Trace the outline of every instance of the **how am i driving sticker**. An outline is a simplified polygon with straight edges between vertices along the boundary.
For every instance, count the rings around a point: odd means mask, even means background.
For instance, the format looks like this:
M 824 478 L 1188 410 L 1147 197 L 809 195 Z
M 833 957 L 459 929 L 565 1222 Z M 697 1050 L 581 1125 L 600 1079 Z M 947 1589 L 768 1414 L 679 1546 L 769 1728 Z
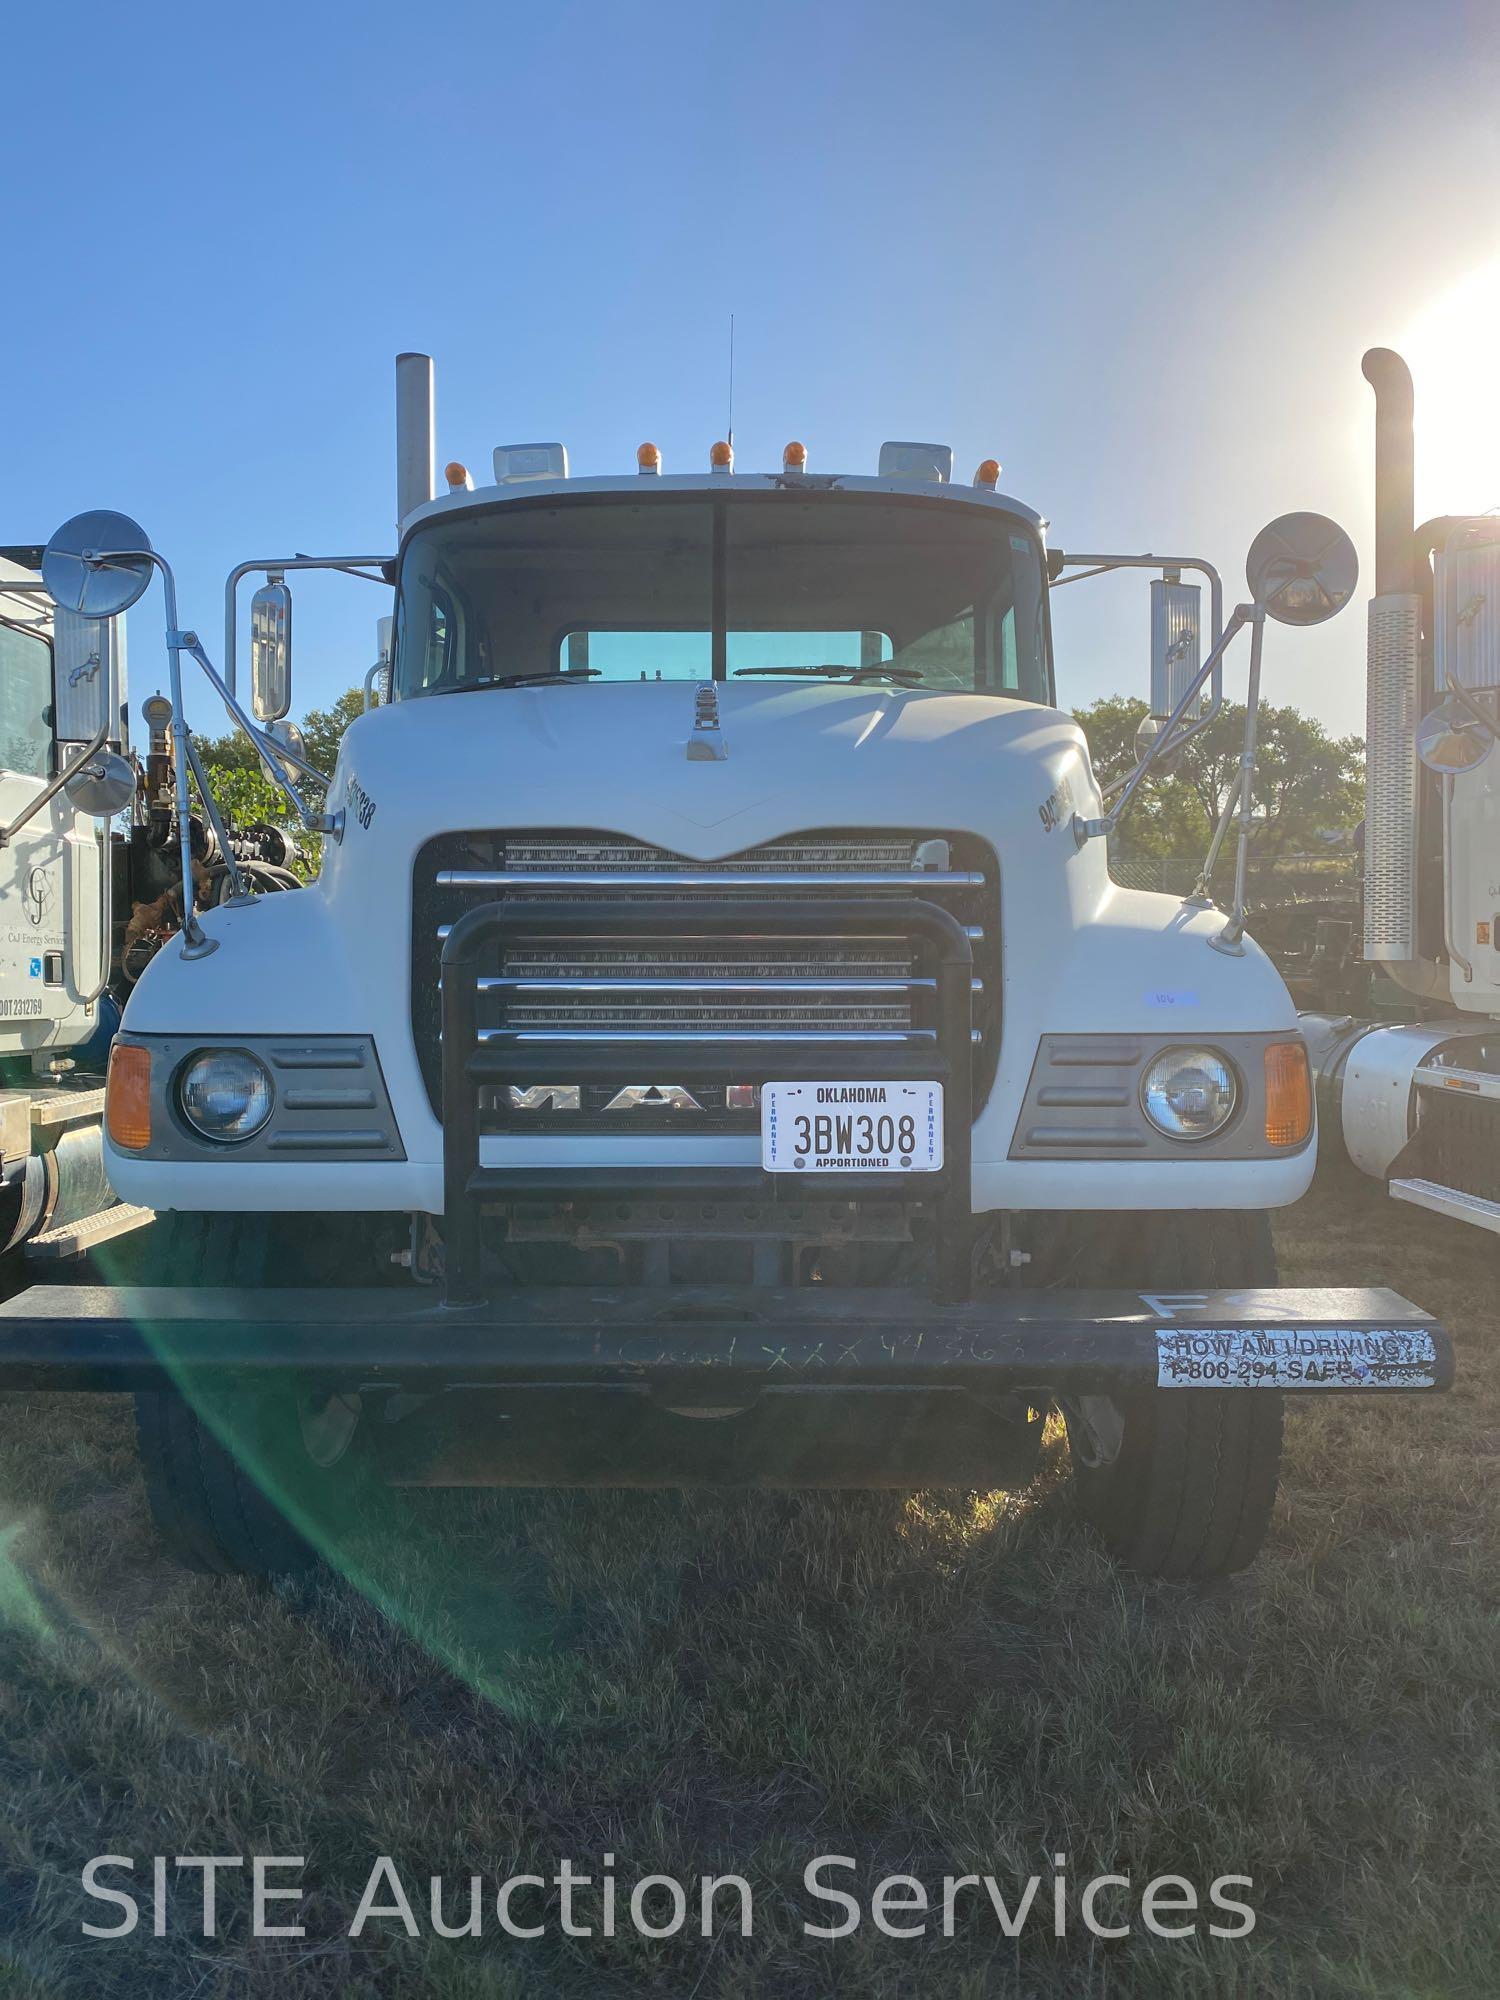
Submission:
M 1189 1328 L 1158 1330 L 1158 1388 L 1216 1387 L 1282 1389 L 1321 1389 L 1436 1388 L 1437 1347 L 1428 1331 L 1409 1329 L 1389 1329 Z

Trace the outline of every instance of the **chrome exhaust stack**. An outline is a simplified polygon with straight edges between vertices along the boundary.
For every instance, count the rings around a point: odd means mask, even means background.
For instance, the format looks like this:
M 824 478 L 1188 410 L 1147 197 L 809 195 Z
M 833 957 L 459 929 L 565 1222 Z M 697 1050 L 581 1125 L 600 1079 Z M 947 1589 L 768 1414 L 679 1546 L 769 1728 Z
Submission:
M 1363 356 L 1362 369 L 1376 396 L 1376 593 L 1368 605 L 1367 678 L 1364 955 L 1409 990 L 1430 997 L 1447 997 L 1444 969 L 1419 953 L 1420 775 L 1414 740 L 1422 711 L 1422 597 L 1417 589 L 1414 507 L 1414 401 L 1412 379 L 1404 360 L 1392 350 L 1374 347 Z
M 404 352 L 396 358 L 396 467 L 398 532 L 413 511 L 434 498 L 435 448 L 434 421 L 434 374 L 432 358 L 424 353 Z

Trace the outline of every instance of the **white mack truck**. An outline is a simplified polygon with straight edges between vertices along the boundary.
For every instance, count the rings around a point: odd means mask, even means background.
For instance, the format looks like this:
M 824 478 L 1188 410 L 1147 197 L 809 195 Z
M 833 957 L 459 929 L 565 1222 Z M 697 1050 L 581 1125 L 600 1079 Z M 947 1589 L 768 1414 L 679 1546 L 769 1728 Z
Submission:
M 0 1307 L 0 1384 L 135 1391 L 146 1484 L 161 1532 L 184 1560 L 210 1570 L 294 1569 L 328 1546 L 361 1484 L 1017 1485 L 1035 1465 L 1046 1412 L 1062 1412 L 1084 1511 L 1124 1562 L 1168 1577 L 1209 1578 L 1247 1565 L 1264 1537 L 1276 1486 L 1286 1393 L 1440 1391 L 1452 1376 L 1445 1331 L 1393 1292 L 1278 1288 L 1267 1217 L 1309 1186 L 1316 1142 L 1307 1052 L 1287 988 L 1245 931 L 1243 889 L 1262 642 L 1268 620 L 1315 623 L 1349 600 L 1357 571 L 1348 537 L 1320 516 L 1288 515 L 1253 544 L 1247 598 L 1224 620 L 1219 576 L 1201 559 L 1049 553 L 1041 516 L 999 492 L 993 460 L 960 487 L 945 446 L 886 444 L 875 476 L 818 473 L 795 443 L 776 472 L 743 475 L 720 443 L 702 473 L 668 474 L 649 444 L 631 475 L 571 479 L 561 444 L 500 447 L 485 487 L 454 462 L 435 496 L 431 361 L 397 361 L 398 553 L 243 562 L 229 576 L 223 673 L 178 618 L 171 568 L 126 516 L 82 515 L 57 532 L 42 567 L 61 604 L 116 612 L 162 578 L 181 819 L 190 811 L 181 661 L 196 661 L 324 844 L 320 879 L 301 894 L 197 907 L 183 833 L 184 926 L 135 986 L 110 1064 L 106 1165 L 121 1196 L 160 1212 L 131 1287 L 40 1287 Z M 1243 777 L 1213 839 L 1240 838 L 1233 904 L 1131 892 L 1110 881 L 1105 842 L 1149 770 L 1217 710 L 1225 653 L 1243 631 L 1251 654 Z M 1067 578 L 1127 565 L 1153 569 L 1153 710 L 1138 769 L 1107 799 L 1054 685 L 1049 594 Z M 290 704 L 290 570 L 319 563 L 395 585 L 387 699 L 349 728 L 320 806 L 279 719 Z M 252 717 L 235 691 L 236 587 L 263 573 L 251 610 Z
M 0 1252 L 10 1270 L 12 1251 L 37 1261 L 76 1256 L 150 1220 L 150 1213 L 116 1202 L 105 1177 L 101 1149 L 105 1063 L 120 1009 L 110 988 L 115 956 L 117 855 L 111 820 L 132 789 L 120 752 L 127 749 L 123 621 L 86 618 L 54 606 L 36 571 L 40 548 L 0 548 L 0 1044 Z
M 1415 526 L 1413 496 L 1413 383 L 1403 360 L 1390 350 L 1373 349 L 1363 359 L 1377 407 L 1377 577 L 1369 608 L 1367 764 L 1363 905 L 1364 960 L 1406 992 L 1412 1017 L 1329 1011 L 1304 1015 L 1323 1104 L 1353 1162 L 1403 1200 L 1500 1234 L 1500 758 L 1492 754 L 1500 731 L 1500 517 L 1443 517 Z

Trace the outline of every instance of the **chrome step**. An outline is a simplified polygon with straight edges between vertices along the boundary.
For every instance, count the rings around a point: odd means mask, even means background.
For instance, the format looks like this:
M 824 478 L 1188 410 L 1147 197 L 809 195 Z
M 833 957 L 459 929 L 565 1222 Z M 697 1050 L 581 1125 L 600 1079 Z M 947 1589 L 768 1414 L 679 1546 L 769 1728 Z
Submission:
M 1500 1203 L 1420 1178 L 1403 1178 L 1389 1182 L 1389 1192 L 1394 1198 L 1442 1215 L 1500 1234 Z
M 42 1232 L 24 1244 L 24 1257 L 36 1261 L 57 1261 L 86 1255 L 98 1246 L 144 1227 L 155 1220 L 155 1210 L 130 1204 L 118 1203 L 77 1222 Z

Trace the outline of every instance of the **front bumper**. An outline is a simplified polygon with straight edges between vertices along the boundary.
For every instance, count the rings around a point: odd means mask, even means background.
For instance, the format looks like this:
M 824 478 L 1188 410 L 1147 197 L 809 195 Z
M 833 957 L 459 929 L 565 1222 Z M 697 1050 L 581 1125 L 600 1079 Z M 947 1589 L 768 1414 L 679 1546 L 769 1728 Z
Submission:
M 955 1305 L 900 1291 L 718 1287 L 512 1289 L 474 1306 L 447 1306 L 425 1289 L 105 1288 L 40 1286 L 0 1303 L 0 1390 L 121 1391 L 210 1383 L 249 1388 L 285 1380 L 324 1387 L 428 1393 L 467 1388 L 634 1391 L 673 1406 L 719 1405 L 782 1390 L 951 1390 L 1051 1399 L 1160 1389 L 1363 1393 L 1446 1390 L 1454 1360 L 1447 1332 L 1397 1293 L 1379 1289 L 1290 1289 L 1146 1296 L 1122 1291 L 1007 1291 Z

